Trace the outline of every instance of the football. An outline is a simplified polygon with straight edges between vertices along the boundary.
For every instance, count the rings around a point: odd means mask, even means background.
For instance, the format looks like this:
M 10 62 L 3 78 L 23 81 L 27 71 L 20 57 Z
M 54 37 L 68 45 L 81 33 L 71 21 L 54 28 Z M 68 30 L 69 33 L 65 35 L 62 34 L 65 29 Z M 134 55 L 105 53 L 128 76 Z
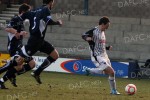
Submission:
M 132 95 L 136 93 L 137 89 L 135 85 L 133 84 L 128 84 L 125 88 L 125 92 L 130 95 Z

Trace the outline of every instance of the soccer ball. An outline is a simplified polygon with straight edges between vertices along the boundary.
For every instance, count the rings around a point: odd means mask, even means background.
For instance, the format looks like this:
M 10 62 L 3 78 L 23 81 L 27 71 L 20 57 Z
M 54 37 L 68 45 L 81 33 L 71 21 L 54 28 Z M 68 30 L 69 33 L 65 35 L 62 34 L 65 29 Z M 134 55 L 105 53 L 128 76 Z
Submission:
M 128 84 L 125 88 L 125 92 L 130 95 L 132 95 L 136 93 L 137 89 L 135 85 L 133 84 Z

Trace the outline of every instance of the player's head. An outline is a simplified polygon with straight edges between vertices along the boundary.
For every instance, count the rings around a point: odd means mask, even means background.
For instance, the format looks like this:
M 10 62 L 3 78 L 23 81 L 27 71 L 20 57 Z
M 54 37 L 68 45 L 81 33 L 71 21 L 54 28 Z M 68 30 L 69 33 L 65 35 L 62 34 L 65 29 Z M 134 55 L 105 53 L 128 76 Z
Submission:
M 43 0 L 43 4 L 44 4 L 48 5 L 50 9 L 54 6 L 54 0 Z
M 99 25 L 101 26 L 101 31 L 105 31 L 107 28 L 108 30 L 108 28 L 110 24 L 109 18 L 106 16 L 102 17 L 99 21 Z
M 27 4 L 26 3 L 22 4 L 19 8 L 19 14 L 25 13 L 26 12 L 30 10 L 30 6 Z

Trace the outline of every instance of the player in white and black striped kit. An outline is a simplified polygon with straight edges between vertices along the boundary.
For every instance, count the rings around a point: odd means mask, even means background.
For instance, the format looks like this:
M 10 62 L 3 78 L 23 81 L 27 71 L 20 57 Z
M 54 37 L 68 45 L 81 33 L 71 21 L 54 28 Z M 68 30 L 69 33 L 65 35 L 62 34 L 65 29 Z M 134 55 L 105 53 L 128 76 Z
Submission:
M 92 74 L 102 74 L 104 71 L 104 73 L 109 75 L 108 82 L 109 80 L 111 90 L 111 94 L 119 95 L 120 94 L 116 89 L 116 85 L 114 69 L 112 67 L 106 51 L 106 50 L 110 50 L 112 48 L 111 46 L 107 47 L 106 48 L 106 43 L 105 30 L 108 29 L 110 23 L 109 18 L 105 16 L 106 17 L 102 17 L 99 21 L 99 25 L 91 30 L 90 30 L 82 35 L 82 38 L 89 43 L 91 51 L 91 59 L 94 64 L 95 64 L 96 68 L 88 68 L 86 69 L 87 75 Z

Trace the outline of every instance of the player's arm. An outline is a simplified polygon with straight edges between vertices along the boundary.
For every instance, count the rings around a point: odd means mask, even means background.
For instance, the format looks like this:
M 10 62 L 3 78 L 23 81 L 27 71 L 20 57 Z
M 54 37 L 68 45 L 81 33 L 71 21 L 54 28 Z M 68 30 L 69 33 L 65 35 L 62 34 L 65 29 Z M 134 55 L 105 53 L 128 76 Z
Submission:
M 93 33 L 93 32 L 95 28 L 91 30 L 90 30 L 83 34 L 82 35 L 82 39 L 84 39 L 86 41 L 92 41 Z
M 16 29 L 12 28 L 6 28 L 5 31 L 12 34 L 19 34 Z M 26 36 L 28 33 L 26 31 L 22 31 L 21 30 L 20 35 Z
M 17 30 L 13 28 L 6 28 L 5 31 L 12 34 L 16 34 L 17 32 Z
M 52 16 L 47 16 L 48 23 L 46 24 L 49 25 L 62 25 L 62 20 L 55 21 L 50 17 Z
M 5 29 L 5 31 L 11 33 L 11 34 L 15 34 L 16 38 L 19 38 L 20 36 L 19 32 L 17 31 L 18 27 L 18 22 L 17 17 L 16 17 L 12 19 L 9 23 Z
M 48 25 L 62 25 L 62 21 L 61 20 L 55 21 L 54 22 L 51 18 L 48 22 Z
M 13 19 L 9 22 L 9 23 L 7 27 L 5 29 L 6 32 L 13 34 L 15 34 L 15 36 L 19 38 L 21 34 L 22 35 L 24 36 L 27 35 L 27 32 L 19 30 L 21 29 L 19 24 L 22 24 L 17 22 L 19 22 L 17 18 L 17 17 Z

